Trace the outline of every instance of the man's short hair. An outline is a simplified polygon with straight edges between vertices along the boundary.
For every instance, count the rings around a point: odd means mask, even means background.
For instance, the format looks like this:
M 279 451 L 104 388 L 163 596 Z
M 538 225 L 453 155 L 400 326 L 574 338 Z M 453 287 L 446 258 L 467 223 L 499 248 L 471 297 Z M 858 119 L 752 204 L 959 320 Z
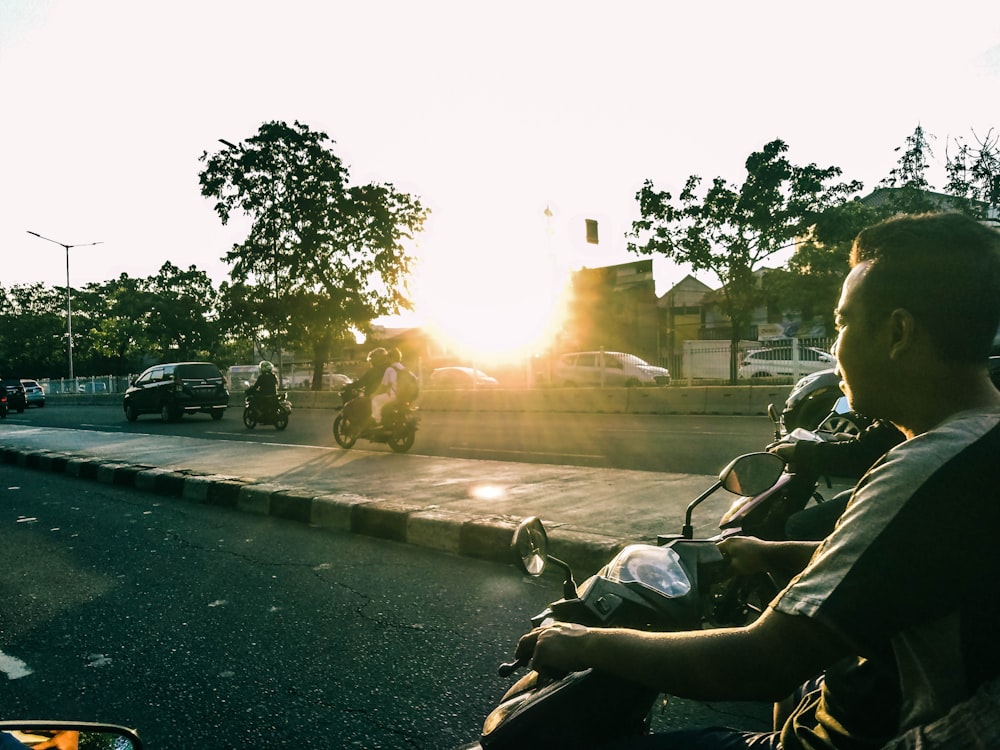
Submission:
M 855 239 L 850 256 L 851 267 L 864 261 L 870 264 L 862 288 L 862 302 L 870 321 L 880 319 L 895 309 L 905 308 L 926 331 L 942 357 L 959 362 L 984 362 L 988 356 L 1000 322 L 1000 233 L 960 213 L 932 213 L 894 217 L 863 230 Z

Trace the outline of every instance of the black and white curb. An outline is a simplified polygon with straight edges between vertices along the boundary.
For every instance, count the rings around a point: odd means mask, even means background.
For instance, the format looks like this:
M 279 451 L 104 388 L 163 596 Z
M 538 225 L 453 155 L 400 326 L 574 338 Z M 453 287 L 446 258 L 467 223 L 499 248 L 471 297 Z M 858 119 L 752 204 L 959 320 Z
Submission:
M 349 493 L 317 494 L 315 490 L 267 483 L 245 478 L 116 462 L 111 460 L 44 450 L 26 450 L 0 445 L 0 461 L 26 468 L 54 472 L 120 487 L 138 489 L 159 495 L 304 523 L 314 527 L 354 533 L 502 563 L 513 563 L 510 545 L 513 531 L 521 518 L 509 516 L 484 516 L 450 511 L 435 507 Z M 580 576 L 593 573 L 627 542 L 606 536 L 561 528 L 558 522 L 543 519 L 547 526 L 551 554 L 569 563 Z

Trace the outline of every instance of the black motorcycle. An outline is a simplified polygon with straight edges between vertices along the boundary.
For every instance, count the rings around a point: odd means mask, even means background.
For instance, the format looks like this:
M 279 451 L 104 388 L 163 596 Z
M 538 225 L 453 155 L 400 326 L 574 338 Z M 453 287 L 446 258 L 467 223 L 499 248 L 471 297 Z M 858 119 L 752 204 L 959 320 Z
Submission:
M 254 429 L 258 424 L 265 425 L 272 425 L 278 430 L 283 430 L 287 427 L 292 409 L 292 405 L 287 396 L 287 392 L 281 392 L 276 397 L 247 396 L 245 400 L 245 406 L 243 414 L 243 422 L 247 428 Z
M 730 534 L 754 535 L 761 538 L 784 539 L 784 522 L 790 514 L 802 509 L 816 493 L 815 479 L 799 478 L 773 453 L 761 452 L 742 455 L 722 470 L 717 481 L 688 505 L 681 534 L 659 535 L 657 545 L 633 544 L 626 546 L 600 570 L 578 586 L 568 565 L 548 554 L 547 533 L 538 518 L 524 519 L 515 530 L 512 543 L 513 557 L 525 573 L 537 577 L 550 563 L 564 569 L 563 597 L 530 620 L 534 628 L 559 620 L 594 627 L 624 627 L 662 632 L 746 625 L 757 617 L 782 584 L 763 574 L 759 577 L 736 576 L 716 544 Z M 530 671 L 511 687 L 485 721 L 477 747 L 489 750 L 512 748 L 556 750 L 596 746 L 629 736 L 640 736 L 648 732 L 650 712 L 659 694 L 654 690 L 590 669 L 556 676 Z M 707 539 L 693 539 L 692 512 L 721 487 L 739 496 L 721 517 L 719 534 Z M 528 664 L 518 661 L 501 665 L 499 675 L 508 676 Z
M 344 414 L 344 406 L 359 396 L 357 389 L 350 384 L 340 391 L 342 403 L 338 408 L 340 412 L 334 421 L 332 429 L 335 440 L 342 448 L 349 449 L 360 439 L 387 444 L 394 453 L 405 453 L 413 446 L 419 421 L 418 410 L 416 406 L 408 402 L 398 400 L 388 403 L 382 410 L 382 424 L 373 423 L 370 419 L 359 427 L 350 423 Z
M 0 395 L 0 419 L 4 419 L 8 416 L 9 408 L 6 395 Z

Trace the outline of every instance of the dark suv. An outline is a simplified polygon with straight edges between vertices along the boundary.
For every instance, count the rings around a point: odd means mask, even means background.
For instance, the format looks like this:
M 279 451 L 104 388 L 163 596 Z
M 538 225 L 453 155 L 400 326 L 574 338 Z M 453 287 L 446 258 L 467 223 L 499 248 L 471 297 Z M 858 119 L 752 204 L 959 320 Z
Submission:
M 23 413 L 27 405 L 25 388 L 21 382 L 20 378 L 8 377 L 4 377 L 0 379 L 0 385 L 6 394 L 8 409 L 19 413 Z
M 205 362 L 184 362 L 155 365 L 149 368 L 133 381 L 124 394 L 123 406 L 127 421 L 136 421 L 140 414 L 158 413 L 165 422 L 178 420 L 186 413 L 190 414 L 202 412 L 210 414 L 214 420 L 221 419 L 229 403 L 229 394 L 222 374 L 216 364 Z

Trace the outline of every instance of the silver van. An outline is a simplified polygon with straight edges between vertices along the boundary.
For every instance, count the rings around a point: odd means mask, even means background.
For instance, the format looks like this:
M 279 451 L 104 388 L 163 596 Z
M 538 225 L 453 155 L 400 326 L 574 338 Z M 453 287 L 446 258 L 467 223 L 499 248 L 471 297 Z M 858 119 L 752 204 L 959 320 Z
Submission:
M 670 373 L 668 369 L 652 365 L 634 355 L 620 352 L 590 351 L 563 354 L 557 361 L 553 374 L 553 382 L 558 385 L 619 386 L 628 387 L 642 385 L 670 385 Z

